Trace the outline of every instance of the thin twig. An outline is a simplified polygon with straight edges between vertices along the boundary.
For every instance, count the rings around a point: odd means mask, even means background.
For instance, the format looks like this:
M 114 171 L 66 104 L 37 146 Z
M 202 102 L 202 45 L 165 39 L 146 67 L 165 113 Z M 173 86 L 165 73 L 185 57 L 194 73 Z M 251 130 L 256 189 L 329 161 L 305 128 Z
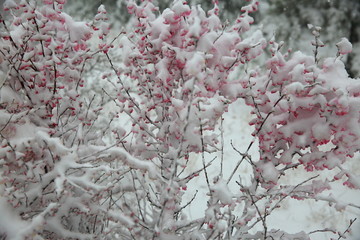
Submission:
M 344 235 L 349 232 L 351 227 L 353 224 L 357 219 L 358 218 L 353 218 L 355 219 L 350 220 L 349 226 L 347 228 L 342 234 L 339 233 L 338 232 L 339 236 L 338 240 L 342 239 L 340 238 L 345 238 Z
M 224 132 L 223 123 L 224 119 L 222 115 L 221 117 L 220 124 L 220 129 L 221 145 L 221 152 L 220 167 L 220 171 L 219 175 L 222 179 L 223 175 L 223 170 L 224 154 Z
M 180 212 L 192 203 L 196 197 L 198 192 L 198 191 L 197 189 L 191 200 L 189 201 L 183 206 L 178 210 L 174 213 L 177 214 Z
M 320 176 L 321 175 L 316 175 L 314 176 L 309 178 L 300 183 L 293 187 L 293 189 L 287 194 L 281 197 L 277 203 L 269 210 L 269 214 L 270 213 L 286 198 L 292 193 L 300 186 Z
M 205 176 L 207 184 L 209 191 L 210 197 L 211 199 L 211 191 L 209 179 L 206 166 L 205 157 L 205 149 L 204 142 L 203 127 L 201 121 L 201 117 L 199 116 L 200 129 L 201 141 L 201 150 L 202 162 Z M 200 105 L 199 101 L 197 106 L 199 111 L 200 112 L 201 112 Z
M 267 213 L 263 214 L 265 215 L 263 217 L 262 215 L 259 208 L 258 207 L 250 191 L 248 190 L 247 192 L 250 197 L 252 204 L 254 205 L 257 212 L 260 218 L 264 228 L 264 239 L 266 239 L 267 231 L 266 217 Z
M 270 116 L 273 112 L 274 111 L 270 111 L 267 115 L 262 122 L 260 126 L 256 132 L 253 139 L 248 146 L 247 150 L 246 151 L 242 157 L 242 159 L 240 159 L 227 181 L 227 183 L 229 183 L 233 177 L 238 168 L 242 162 L 246 157 L 247 156 L 249 151 L 253 145 L 255 141 L 255 139 L 258 134 L 262 129 L 265 123 Z M 274 108 L 276 107 L 278 103 L 282 100 L 285 95 L 282 95 L 275 103 L 273 107 Z
M 216 160 L 217 157 L 214 157 L 210 162 L 209 161 L 205 167 L 204 166 L 200 169 L 191 173 L 191 174 L 183 178 L 182 180 L 187 180 L 189 181 L 196 176 L 206 168 L 209 168 L 207 167 L 211 166 L 212 162 Z

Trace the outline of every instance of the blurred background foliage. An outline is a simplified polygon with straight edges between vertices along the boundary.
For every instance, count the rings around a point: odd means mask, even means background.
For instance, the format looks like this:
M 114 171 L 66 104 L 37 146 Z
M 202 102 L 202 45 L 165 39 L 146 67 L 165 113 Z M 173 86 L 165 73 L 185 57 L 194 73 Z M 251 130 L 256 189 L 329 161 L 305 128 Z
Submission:
M 325 44 L 324 55 L 330 55 L 329 51 L 337 52 L 335 45 L 343 37 L 348 38 L 353 45 L 353 53 L 349 54 L 345 60 L 347 69 L 351 77 L 359 77 L 360 69 L 360 24 L 360 0 L 269 0 L 267 9 L 262 17 L 261 22 L 267 23 L 267 33 L 272 25 L 276 33 L 276 39 L 285 41 L 291 49 L 303 51 L 310 48 L 301 46 L 307 45 L 312 36 L 310 31 L 306 25 L 310 24 L 321 27 L 321 39 Z

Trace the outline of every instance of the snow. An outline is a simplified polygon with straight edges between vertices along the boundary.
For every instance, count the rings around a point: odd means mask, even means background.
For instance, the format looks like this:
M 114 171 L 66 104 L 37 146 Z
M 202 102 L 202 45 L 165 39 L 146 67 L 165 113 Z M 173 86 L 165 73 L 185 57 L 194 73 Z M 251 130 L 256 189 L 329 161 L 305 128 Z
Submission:
M 182 0 L 175 0 L 173 4 L 173 7 L 172 8 L 176 14 L 177 15 L 181 15 L 189 13 L 190 9 L 191 8 L 187 5 L 184 5 Z
M 201 37 L 198 42 L 197 50 L 199 51 L 206 52 L 210 51 L 213 47 L 213 44 L 215 40 L 218 36 L 216 33 L 217 32 L 207 32 L 209 33 L 204 33 Z
M 344 64 L 340 59 L 336 58 L 325 58 L 323 64 L 323 71 L 318 75 L 318 79 L 321 81 L 325 81 L 329 86 L 330 87 L 334 89 L 339 89 L 343 91 L 347 91 L 351 89 L 353 87 L 351 86 L 356 86 L 359 80 L 348 78 L 348 74 L 346 70 L 345 69 Z M 339 81 L 339 79 L 347 79 L 344 81 Z
M 16 8 L 18 4 L 14 1 L 12 0 L 6 0 L 3 4 L 3 8 L 6 9 Z
M 91 36 L 91 30 L 89 26 L 84 22 L 80 22 L 74 21 L 72 17 L 67 14 L 63 12 L 62 11 L 61 16 L 64 18 L 67 25 L 70 36 L 71 41 L 75 42 L 77 41 L 86 40 L 90 38 Z
M 215 184 L 211 185 L 210 189 L 211 189 L 213 197 L 216 199 L 219 199 L 222 204 L 226 204 L 230 205 L 232 203 L 232 199 L 233 195 L 230 190 L 224 179 L 219 179 Z
M 302 83 L 298 82 L 294 82 L 286 86 L 284 90 L 288 93 L 293 94 L 295 94 L 300 92 L 304 89 L 304 85 Z
M 11 208 L 6 201 L 1 195 L 3 194 L 3 187 L 1 182 L 0 184 L 0 210 L 1 214 L 0 221 L 0 232 L 5 232 L 8 238 L 8 239 L 21 240 L 23 239 L 20 233 L 28 224 L 15 214 L 12 212 Z
M 17 102 L 21 102 L 21 100 L 14 92 L 9 86 L 2 86 L 0 89 L 0 103 L 8 103 Z
M 336 44 L 336 45 L 338 49 L 339 54 L 344 55 L 345 55 L 352 52 L 352 45 L 347 38 L 342 38 L 341 41 Z
M 200 73 L 201 73 L 205 65 L 205 57 L 204 53 L 200 52 L 195 52 L 191 59 L 188 60 L 185 67 L 185 71 L 190 75 L 196 76 Z
M 191 37 L 199 38 L 200 36 L 202 27 L 201 26 L 201 19 L 199 17 L 195 17 L 194 21 L 191 25 L 189 29 L 188 36 Z
M 125 162 L 130 166 L 131 166 L 136 169 L 141 169 L 145 171 L 148 171 L 150 179 L 151 178 L 156 178 L 157 174 L 157 169 L 155 165 L 150 161 L 142 160 L 140 160 L 132 156 L 122 148 L 112 148 L 108 151 L 112 154 L 119 157 L 121 159 L 118 159 Z
M 279 177 L 279 171 L 277 170 L 272 162 L 267 162 L 269 163 L 262 164 L 260 168 L 262 172 L 261 171 L 261 176 L 263 177 L 265 181 L 276 183 Z
M 324 123 L 317 123 L 312 126 L 312 134 L 315 139 L 319 140 L 326 139 L 330 139 L 331 136 L 330 135 L 331 131 L 329 125 L 330 124 Z

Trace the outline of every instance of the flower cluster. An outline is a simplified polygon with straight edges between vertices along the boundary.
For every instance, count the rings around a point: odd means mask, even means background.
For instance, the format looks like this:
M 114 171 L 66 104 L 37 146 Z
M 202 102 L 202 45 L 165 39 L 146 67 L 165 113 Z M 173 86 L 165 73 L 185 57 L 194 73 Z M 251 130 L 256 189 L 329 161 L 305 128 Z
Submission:
M 320 67 L 315 61 L 313 56 L 307 56 L 300 52 L 294 53 L 288 60 L 278 50 L 278 45 L 274 42 L 273 57 L 267 61 L 268 71 L 266 78 L 256 75 L 248 80 L 252 90 L 247 97 L 247 103 L 253 107 L 256 118 L 250 123 L 255 125 L 255 134 L 259 139 L 261 160 L 258 165 L 267 164 L 277 168 L 300 164 L 308 171 L 318 171 L 337 168 L 341 173 L 349 175 L 341 166 L 348 157 L 352 157 L 359 149 L 360 130 L 359 125 L 360 113 L 358 108 L 359 100 L 359 84 L 357 80 L 349 78 L 342 61 L 338 58 L 325 58 Z M 265 173 L 262 177 L 260 165 L 259 174 L 262 182 L 267 183 L 277 184 L 277 179 L 281 172 L 277 172 L 277 178 L 267 178 Z M 349 186 L 356 188 L 360 187 L 357 183 L 349 178 L 347 182 Z

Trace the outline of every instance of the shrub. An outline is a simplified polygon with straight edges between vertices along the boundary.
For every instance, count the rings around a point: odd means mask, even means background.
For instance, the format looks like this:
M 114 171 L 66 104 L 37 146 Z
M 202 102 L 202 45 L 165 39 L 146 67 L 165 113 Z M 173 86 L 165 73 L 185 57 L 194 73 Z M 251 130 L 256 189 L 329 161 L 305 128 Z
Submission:
M 2 68 L 6 74 L 0 94 L 1 163 L 0 208 L 9 221 L 0 221 L 0 237 L 7 239 L 279 239 L 308 239 L 313 232 L 290 233 L 283 229 L 270 229 L 266 219 L 288 198 L 327 201 L 340 210 L 343 204 L 334 198 L 324 198 L 320 193 L 331 188 L 331 181 L 339 181 L 350 188 L 359 189 L 358 178 L 342 165 L 359 150 L 359 104 L 360 86 L 357 81 L 348 77 L 340 57 L 351 50 L 351 44 L 345 39 L 338 43 L 338 57 L 324 59 L 321 65 L 316 53 L 321 44 L 317 28 L 313 29 L 315 37 L 315 56 L 306 56 L 300 52 L 281 54 L 281 43 L 271 42 L 272 57 L 252 70 L 247 69 L 248 63 L 262 53 L 267 44 L 260 31 L 249 31 L 254 20 L 249 14 L 258 9 L 258 1 L 252 1 L 241 9 L 242 13 L 232 24 L 220 22 L 217 4 L 207 14 L 198 6 L 188 6 L 185 1 L 177 0 L 160 14 L 153 1 L 128 1 L 128 10 L 133 16 L 133 29 L 119 34 L 113 41 L 108 41 L 109 26 L 104 6 L 100 6 L 92 23 L 78 22 L 62 11 L 64 1 L 46 1 L 38 5 L 34 2 L 7 0 L 5 4 L 6 18 L 2 18 L 3 30 L 0 46 Z M 224 173 L 224 145 L 222 131 L 223 114 L 237 99 L 243 99 L 253 110 L 254 139 L 244 153 L 238 151 L 240 159 L 232 173 Z M 205 178 L 208 187 L 207 208 L 202 218 L 189 219 L 184 210 L 196 197 L 184 204 L 184 194 L 194 178 Z M 95 56 L 102 56 L 108 66 L 103 75 L 104 88 L 100 94 L 92 95 L 82 89 L 89 82 L 83 77 Z M 290 174 L 293 168 L 302 168 L 316 174 L 295 185 L 282 181 L 284 175 Z M 233 179 L 244 159 L 251 166 L 250 185 Z M 220 155 L 220 173 L 213 177 L 206 169 L 218 159 L 208 160 L 208 156 Z M 202 161 L 202 169 L 189 169 L 189 155 L 200 154 Z M 334 179 L 320 180 L 319 175 L 326 168 L 337 172 Z M 249 151 L 257 140 L 259 144 L 259 159 L 250 156 Z M 114 119 L 126 117 L 131 120 L 131 127 L 119 126 Z M 115 62 L 113 52 L 120 50 L 123 60 Z M 99 37 L 100 45 L 90 44 L 94 37 Z M 228 187 L 233 181 L 238 184 L 237 190 Z M 343 236 L 333 228 L 324 230 Z M 235 78 L 231 76 L 237 68 L 241 70 Z M 108 138 L 115 140 L 107 144 Z

